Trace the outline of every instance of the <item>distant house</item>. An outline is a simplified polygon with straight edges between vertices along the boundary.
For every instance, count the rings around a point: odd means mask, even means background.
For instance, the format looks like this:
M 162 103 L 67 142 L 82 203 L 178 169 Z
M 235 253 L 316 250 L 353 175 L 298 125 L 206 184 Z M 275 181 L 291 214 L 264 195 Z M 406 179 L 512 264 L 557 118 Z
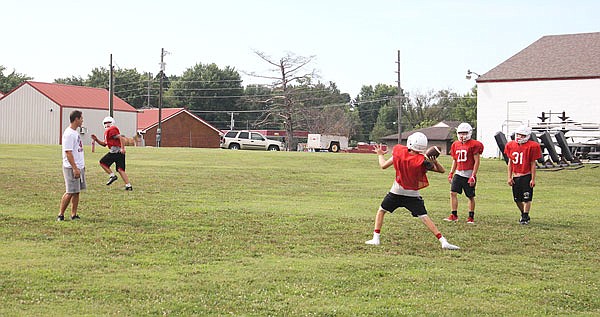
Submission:
M 84 121 L 80 131 L 83 144 L 91 144 L 91 133 L 102 137 L 104 130 L 102 119 L 109 115 L 109 94 L 106 89 L 29 81 L 25 81 L 17 87 L 0 98 L 0 143 L 7 144 L 61 144 L 63 131 L 70 124 L 69 115 L 72 110 L 82 110 Z M 137 123 L 137 110 L 115 95 L 113 101 L 113 114 L 116 124 L 124 135 L 131 137 L 135 135 Z
M 184 147 L 207 148 L 219 148 L 220 142 L 221 131 L 217 129 L 202 119 L 183 108 L 162 108 L 161 113 L 161 147 Z M 138 115 L 138 124 L 137 128 L 138 134 L 143 141 L 143 145 L 150 146 L 156 146 L 156 137 L 158 128 L 159 116 L 159 108 L 152 108 L 150 109 L 141 109 Z
M 455 133 L 456 129 L 461 122 L 455 121 L 442 121 L 435 125 L 430 127 L 404 132 L 402 134 L 402 144 L 406 146 L 406 139 L 412 134 L 416 132 L 421 132 L 427 136 L 428 140 L 428 146 L 437 146 L 441 149 L 442 153 L 449 154 L 450 147 L 455 138 Z M 386 136 L 379 140 L 389 146 L 393 146 L 397 144 L 398 134 L 395 134 Z
M 477 137 L 485 146 L 483 157 L 499 157 L 500 152 L 495 142 L 494 136 L 499 130 L 510 136 L 520 124 L 536 125 L 544 118 L 545 122 L 560 122 L 563 110 L 570 120 L 583 123 L 600 123 L 600 32 L 590 33 L 544 36 L 532 44 L 476 79 L 478 87 L 477 114 Z

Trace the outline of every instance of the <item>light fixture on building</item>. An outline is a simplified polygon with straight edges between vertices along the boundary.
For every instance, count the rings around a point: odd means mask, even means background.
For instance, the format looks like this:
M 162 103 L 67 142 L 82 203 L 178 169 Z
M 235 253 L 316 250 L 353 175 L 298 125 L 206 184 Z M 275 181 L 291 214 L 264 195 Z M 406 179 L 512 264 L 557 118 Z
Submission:
M 469 69 L 468 68 L 467 73 L 465 78 L 468 80 L 470 80 L 472 77 L 472 75 L 476 75 L 478 79 L 481 75 L 477 74 L 479 73 L 474 72 Z

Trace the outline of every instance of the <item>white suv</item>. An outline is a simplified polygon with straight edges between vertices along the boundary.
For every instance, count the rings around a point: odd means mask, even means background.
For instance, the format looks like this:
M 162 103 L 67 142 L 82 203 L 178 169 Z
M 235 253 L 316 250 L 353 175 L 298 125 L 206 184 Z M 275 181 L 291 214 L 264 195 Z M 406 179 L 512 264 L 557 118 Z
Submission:
M 231 149 L 235 150 L 242 149 L 257 150 L 280 151 L 283 147 L 283 143 L 278 141 L 269 139 L 262 135 L 261 133 L 244 130 L 240 131 L 232 130 L 226 133 L 221 139 L 220 147 L 226 149 Z

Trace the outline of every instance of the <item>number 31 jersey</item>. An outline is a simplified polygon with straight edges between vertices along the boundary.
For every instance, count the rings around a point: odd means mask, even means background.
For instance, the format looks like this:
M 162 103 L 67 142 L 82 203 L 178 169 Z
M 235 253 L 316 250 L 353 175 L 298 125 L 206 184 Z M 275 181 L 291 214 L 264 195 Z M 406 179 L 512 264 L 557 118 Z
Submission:
M 507 156 L 510 164 L 512 164 L 512 172 L 520 174 L 527 174 L 531 172 L 531 162 L 541 158 L 541 149 L 540 145 L 536 142 L 529 140 L 526 143 L 520 144 L 515 141 L 510 141 L 505 147 L 504 152 Z

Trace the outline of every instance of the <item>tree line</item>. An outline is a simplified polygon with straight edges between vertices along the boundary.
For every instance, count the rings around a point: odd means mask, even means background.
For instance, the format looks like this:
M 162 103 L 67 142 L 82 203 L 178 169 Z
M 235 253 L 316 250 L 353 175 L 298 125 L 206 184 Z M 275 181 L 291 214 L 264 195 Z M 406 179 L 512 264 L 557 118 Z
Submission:
M 476 127 L 476 87 L 464 95 L 448 90 L 410 93 L 404 92 L 400 99 L 397 86 L 383 84 L 363 85 L 359 94 L 353 97 L 340 91 L 335 82 L 319 82 L 317 71 L 309 67 L 314 56 L 309 57 L 297 56 L 291 53 L 279 58 L 272 58 L 261 52 L 255 51 L 257 57 L 274 67 L 271 74 L 246 73 L 247 75 L 270 80 L 272 85 L 244 85 L 239 71 L 229 66 L 222 68 L 213 63 L 199 63 L 186 69 L 181 75 L 165 75 L 139 71 L 135 68 L 114 69 L 114 94 L 138 109 L 158 106 L 160 76 L 164 76 L 162 107 L 184 107 L 221 130 L 227 130 L 232 126 L 237 129 L 263 129 L 286 130 L 292 136 L 294 131 L 306 131 L 313 133 L 346 135 L 356 142 L 378 141 L 381 137 L 398 133 L 398 108 L 402 109 L 400 126 L 403 131 L 430 126 L 440 121 L 465 121 Z M 110 72 L 108 68 L 96 67 L 84 78 L 77 76 L 54 79 L 55 83 L 108 89 Z M 26 80 L 34 79 L 14 71 L 5 76 L 6 68 L 0 64 L 0 92 L 7 93 Z M 290 148 L 295 148 L 295 138 L 288 138 Z

